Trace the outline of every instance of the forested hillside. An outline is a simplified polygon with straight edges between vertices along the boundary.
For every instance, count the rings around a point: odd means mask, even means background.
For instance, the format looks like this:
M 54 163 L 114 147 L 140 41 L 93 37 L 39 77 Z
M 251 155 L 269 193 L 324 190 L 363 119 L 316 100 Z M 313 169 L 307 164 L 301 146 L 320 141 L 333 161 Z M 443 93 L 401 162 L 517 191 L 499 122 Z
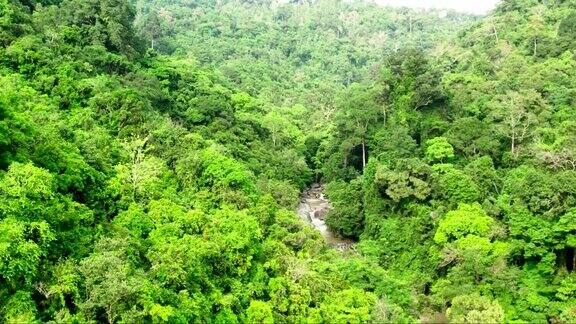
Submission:
M 188 1 L 138 0 L 136 25 L 160 53 L 183 53 L 190 54 L 203 65 L 212 67 L 242 90 L 275 105 L 293 109 L 293 105 L 305 105 L 315 117 L 324 120 L 324 115 L 331 113 L 334 107 L 334 96 L 354 82 L 359 82 L 378 72 L 380 62 L 385 55 L 408 45 L 425 49 L 432 48 L 437 42 L 451 38 L 459 30 L 476 17 L 448 11 L 417 11 L 406 9 L 385 8 L 365 1 L 335 1 L 331 0 L 303 1 L 262 0 L 252 1 L 239 0 L 225 1 Z
M 360 238 L 359 251 L 413 288 L 412 295 L 419 310 L 446 310 L 447 319 L 454 322 L 576 322 L 576 258 L 576 113 L 574 100 L 576 92 L 576 1 L 548 2 L 522 0 L 503 2 L 492 15 L 462 32 L 456 41 L 443 43 L 430 52 L 409 48 L 389 56 L 382 65 L 382 72 L 369 82 L 349 87 L 334 118 L 335 130 L 326 148 L 321 153 L 324 179 L 330 182 L 328 192 L 336 207 L 328 220 L 331 226 L 346 235 Z
M 534 322 L 575 323 L 576 317 L 576 1 L 506 0 L 484 19 L 450 12 L 384 8 L 362 1 L 164 0 L 0 0 L 0 321 L 11 323 L 56 322 L 356 323 L 361 322 Z M 326 220 L 332 230 L 357 242 L 350 250 L 335 250 L 294 212 L 303 189 L 321 180 L 334 207 Z

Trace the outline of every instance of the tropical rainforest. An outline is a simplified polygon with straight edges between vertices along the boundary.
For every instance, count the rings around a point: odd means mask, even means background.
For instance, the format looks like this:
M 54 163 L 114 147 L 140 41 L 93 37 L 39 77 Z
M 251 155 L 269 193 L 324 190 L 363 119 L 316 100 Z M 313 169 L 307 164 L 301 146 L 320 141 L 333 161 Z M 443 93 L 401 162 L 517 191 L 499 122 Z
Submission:
M 0 323 L 159 323 L 575 323 L 576 315 L 576 0 L 504 0 L 485 17 L 444 10 L 421 10 L 385 7 L 363 0 L 0 0 Z M 347 249 L 335 249 L 295 212 L 302 192 L 315 183 L 322 183 L 333 207 L 325 220 L 332 232 L 356 242 Z

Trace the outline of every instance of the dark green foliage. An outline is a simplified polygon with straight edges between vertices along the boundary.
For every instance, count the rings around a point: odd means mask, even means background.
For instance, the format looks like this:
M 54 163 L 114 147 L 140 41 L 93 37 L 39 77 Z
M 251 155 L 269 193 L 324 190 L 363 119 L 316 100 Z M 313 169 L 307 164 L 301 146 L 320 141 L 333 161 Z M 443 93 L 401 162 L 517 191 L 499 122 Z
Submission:
M 348 184 L 343 182 L 331 182 L 326 191 L 329 197 L 334 203 L 335 209 L 329 213 L 327 220 L 327 224 L 332 228 L 336 230 L 343 235 L 349 237 L 358 237 L 362 232 L 364 225 L 364 218 L 362 208 L 362 183 L 357 179 Z
M 61 6 L 62 15 L 59 16 L 65 26 L 65 33 L 71 36 L 67 41 L 73 41 L 83 45 L 101 45 L 111 52 L 121 53 L 128 56 L 132 56 L 136 55 L 140 47 L 133 31 L 132 25 L 135 14 L 133 7 L 130 3 L 122 0 L 88 1 L 83 0 L 81 1 L 64 1 Z

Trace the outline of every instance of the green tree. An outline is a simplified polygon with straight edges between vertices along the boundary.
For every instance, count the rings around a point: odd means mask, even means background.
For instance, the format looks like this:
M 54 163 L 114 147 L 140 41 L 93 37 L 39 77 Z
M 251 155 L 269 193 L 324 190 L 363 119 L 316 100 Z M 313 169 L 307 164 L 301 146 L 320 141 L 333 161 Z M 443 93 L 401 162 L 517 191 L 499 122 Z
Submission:
M 326 300 L 320 305 L 320 313 L 324 321 L 331 322 L 337 322 L 360 323 L 368 321 L 371 319 L 373 308 L 376 301 L 375 296 L 371 293 L 356 289 L 350 289 L 334 293 L 328 296 Z
M 274 323 L 273 314 L 272 309 L 268 303 L 260 301 L 251 301 L 247 311 L 246 317 L 246 321 L 252 323 Z
M 86 298 L 78 305 L 88 320 L 99 312 L 104 312 L 106 321 L 113 323 L 123 318 L 131 312 L 143 312 L 138 306 L 138 294 L 145 284 L 142 274 L 130 263 L 126 250 L 128 246 L 126 241 L 113 239 L 103 239 L 98 244 L 95 252 L 81 262 L 79 270 L 83 277 L 86 287 Z
M 63 2 L 61 20 L 64 25 L 76 26 L 81 36 L 81 41 L 83 45 L 94 44 L 99 44 L 105 46 L 108 50 L 130 56 L 138 55 L 140 49 L 140 45 L 133 28 L 131 28 L 135 15 L 133 7 L 129 2 L 120 0 L 108 0 L 104 1 L 69 1 Z
M 487 236 L 489 235 L 494 224 L 494 220 L 487 215 L 479 204 L 476 203 L 471 205 L 467 204 L 463 204 L 459 205 L 457 210 L 448 212 L 440 222 L 434 238 L 435 242 L 442 244 L 450 241 L 459 239 L 471 234 L 481 236 Z
M 367 142 L 369 134 L 369 127 L 385 118 L 379 105 L 375 102 L 376 88 L 368 88 L 359 84 L 354 84 L 349 87 L 349 92 L 342 100 L 341 107 L 335 118 L 339 131 L 343 133 L 344 141 L 345 159 L 347 159 L 350 152 L 355 147 L 359 145 L 361 149 L 361 166 L 363 170 L 368 162 Z
M 328 226 L 345 236 L 350 237 L 358 237 L 362 232 L 364 225 L 364 217 L 362 209 L 362 184 L 359 180 L 354 180 L 348 184 L 340 181 L 330 183 L 326 189 L 327 193 L 333 204 L 334 209 L 329 212 L 326 221 Z
M 437 137 L 432 139 L 431 139 L 426 142 L 426 155 L 427 159 L 431 162 L 440 161 L 438 162 L 443 163 L 445 159 L 450 159 L 454 157 L 454 150 L 452 146 L 445 137 Z
M 536 115 L 542 107 L 543 103 L 538 93 L 534 91 L 526 91 L 521 93 L 517 92 L 509 92 L 505 95 L 499 98 L 498 107 L 494 112 L 493 118 L 496 123 L 498 131 L 508 139 L 510 144 L 510 153 L 513 157 L 517 157 L 517 146 L 533 135 L 533 129 L 536 122 Z
M 456 297 L 452 301 L 452 306 L 447 311 L 447 316 L 451 323 L 504 323 L 504 311 L 497 301 L 490 300 L 488 297 L 473 294 L 471 295 L 464 295 Z
M 456 205 L 460 203 L 471 203 L 476 201 L 480 198 L 478 188 L 475 182 L 468 175 L 451 164 L 437 164 L 433 166 L 430 179 L 433 195 L 445 200 L 448 204 Z

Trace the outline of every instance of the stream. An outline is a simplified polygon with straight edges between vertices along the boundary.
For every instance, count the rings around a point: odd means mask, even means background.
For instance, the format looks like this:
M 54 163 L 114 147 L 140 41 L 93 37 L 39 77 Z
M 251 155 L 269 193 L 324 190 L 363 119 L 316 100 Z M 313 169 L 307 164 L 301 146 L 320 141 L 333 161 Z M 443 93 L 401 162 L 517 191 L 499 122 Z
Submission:
M 326 217 L 328 213 L 332 208 L 329 200 L 325 197 L 323 192 L 324 188 L 321 184 L 314 184 L 307 190 L 303 192 L 297 211 L 300 217 L 321 233 L 327 244 L 339 250 L 346 250 L 351 248 L 354 243 L 354 240 L 343 238 L 330 230 L 325 222 Z

